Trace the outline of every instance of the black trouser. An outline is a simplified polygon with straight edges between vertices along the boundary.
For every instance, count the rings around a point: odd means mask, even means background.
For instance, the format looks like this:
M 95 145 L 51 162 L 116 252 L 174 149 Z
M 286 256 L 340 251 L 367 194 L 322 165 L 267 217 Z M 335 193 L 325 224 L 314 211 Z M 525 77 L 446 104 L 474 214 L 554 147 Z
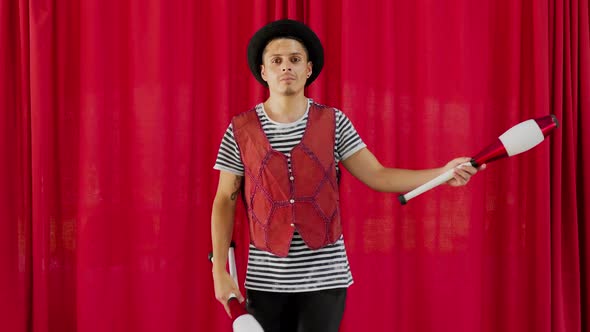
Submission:
M 279 293 L 247 290 L 247 304 L 248 310 L 258 321 L 266 332 L 337 332 L 344 312 L 346 293 L 346 287 L 326 290 L 297 293 Z

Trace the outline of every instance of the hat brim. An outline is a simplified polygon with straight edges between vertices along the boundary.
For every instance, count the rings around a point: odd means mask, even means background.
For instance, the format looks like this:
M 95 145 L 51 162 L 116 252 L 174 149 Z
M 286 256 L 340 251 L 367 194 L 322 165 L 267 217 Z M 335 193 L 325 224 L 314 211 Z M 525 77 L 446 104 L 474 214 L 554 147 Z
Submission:
M 323 68 L 324 60 L 324 51 L 321 42 L 316 34 L 307 26 L 299 21 L 284 19 L 269 23 L 256 32 L 250 40 L 247 48 L 248 58 L 248 64 L 252 73 L 258 81 L 266 87 L 268 87 L 268 83 L 261 77 L 262 54 L 267 44 L 274 39 L 284 37 L 292 37 L 301 41 L 307 49 L 309 60 L 312 62 L 313 68 L 311 76 L 307 80 L 305 86 L 309 86 L 318 76 Z

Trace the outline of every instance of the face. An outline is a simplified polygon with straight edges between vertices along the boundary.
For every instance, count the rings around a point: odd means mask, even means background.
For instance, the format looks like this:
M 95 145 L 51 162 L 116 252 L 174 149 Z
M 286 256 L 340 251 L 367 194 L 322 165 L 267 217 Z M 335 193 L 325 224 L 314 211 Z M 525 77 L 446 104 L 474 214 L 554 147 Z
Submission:
M 297 40 L 285 38 L 276 39 L 268 43 L 263 53 L 263 59 L 261 67 L 261 77 L 268 83 L 271 93 L 276 93 L 287 96 L 294 95 L 303 91 L 307 78 L 312 74 L 312 63 L 308 61 L 307 53 L 303 45 Z

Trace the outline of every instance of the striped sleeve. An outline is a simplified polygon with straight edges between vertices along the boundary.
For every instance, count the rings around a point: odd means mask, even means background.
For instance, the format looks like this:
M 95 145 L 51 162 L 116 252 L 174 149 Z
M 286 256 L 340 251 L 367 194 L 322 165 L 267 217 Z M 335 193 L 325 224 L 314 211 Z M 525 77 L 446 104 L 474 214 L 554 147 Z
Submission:
M 215 164 L 213 168 L 219 170 L 226 171 L 237 175 L 244 176 L 244 166 L 241 158 L 239 149 L 234 137 L 233 132 L 232 125 L 230 124 L 225 133 L 222 139 Z
M 349 118 L 340 110 L 336 110 L 336 156 L 340 162 L 341 161 L 346 159 L 361 149 L 366 147 L 366 145 L 362 140 Z

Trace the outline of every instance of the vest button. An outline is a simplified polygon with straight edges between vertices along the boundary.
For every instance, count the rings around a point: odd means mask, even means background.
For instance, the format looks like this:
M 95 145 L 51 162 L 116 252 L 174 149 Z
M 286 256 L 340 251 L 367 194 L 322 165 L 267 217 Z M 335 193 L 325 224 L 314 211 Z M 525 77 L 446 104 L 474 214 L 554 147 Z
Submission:
M 295 227 L 295 224 L 293 223 L 290 224 L 291 227 Z
M 289 201 L 292 205 L 295 201 L 294 199 L 290 199 Z
M 292 176 L 291 175 L 289 179 L 292 181 L 294 180 L 294 177 Z

